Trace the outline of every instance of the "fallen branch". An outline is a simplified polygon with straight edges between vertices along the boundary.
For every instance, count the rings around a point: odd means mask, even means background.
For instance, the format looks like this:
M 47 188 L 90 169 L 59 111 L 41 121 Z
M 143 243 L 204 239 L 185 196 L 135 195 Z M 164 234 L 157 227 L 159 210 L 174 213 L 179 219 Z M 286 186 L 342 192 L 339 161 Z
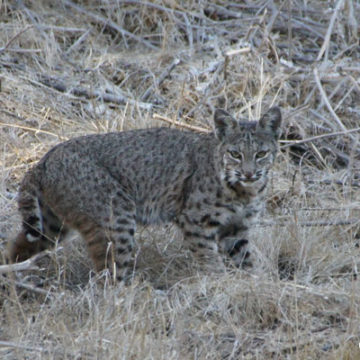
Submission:
M 47 250 L 37 254 L 34 256 L 22 262 L 4 265 L 0 265 L 0 275 L 5 273 L 21 271 L 30 270 L 39 270 L 39 271 L 43 270 L 36 265 L 36 262 L 45 257 L 48 256 L 53 253 L 62 249 L 62 247 L 57 247 L 55 250 L 51 251 Z
M 6 265 L 1 265 L 0 268 L 0 275 L 5 273 L 21 271 L 28 270 L 41 270 L 38 266 L 34 264 L 37 259 L 31 258 L 27 260 L 19 263 L 10 264 Z
M 63 93 L 68 92 L 73 95 L 80 97 L 83 97 L 87 99 L 96 99 L 101 101 L 106 102 L 122 105 L 126 105 L 128 103 L 139 106 L 139 107 L 148 110 L 152 110 L 153 104 L 149 103 L 139 102 L 121 95 L 115 95 L 111 94 L 103 93 L 97 90 L 92 91 L 81 87 L 77 88 L 68 88 L 63 81 L 43 74 L 39 80 L 40 83 Z
M 30 284 L 27 284 L 19 281 L 15 281 L 14 284 L 18 287 L 24 288 L 26 290 L 34 292 L 38 294 L 45 295 L 45 296 L 49 296 L 50 295 L 50 291 L 49 290 L 45 290 Z
M 211 18 L 215 18 L 223 20 L 221 21 L 227 20 L 238 19 L 242 17 L 242 13 L 238 11 L 234 11 L 226 8 L 226 7 L 215 4 L 214 4 L 210 2 L 206 8 L 205 7 L 204 12 L 211 14 Z

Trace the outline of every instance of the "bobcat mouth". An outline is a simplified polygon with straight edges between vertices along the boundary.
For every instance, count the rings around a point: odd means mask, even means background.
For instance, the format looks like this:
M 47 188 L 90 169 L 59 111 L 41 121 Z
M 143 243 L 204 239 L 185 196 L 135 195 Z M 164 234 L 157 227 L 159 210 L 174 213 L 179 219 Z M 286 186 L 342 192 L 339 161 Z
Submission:
M 262 177 L 255 174 L 255 175 L 251 177 L 246 177 L 238 171 L 232 172 L 230 172 L 230 171 L 226 173 L 225 178 L 226 182 L 228 182 L 234 185 L 239 184 L 243 184 L 249 186 L 255 183 L 262 178 Z
M 237 174 L 238 176 L 238 180 L 239 182 L 248 183 L 248 184 L 253 183 L 257 181 L 261 178 L 261 176 L 256 175 L 249 177 L 245 176 L 242 174 Z
M 261 178 L 255 177 L 257 178 L 243 178 L 239 179 L 239 182 L 247 184 L 251 184 L 254 183 L 260 179 Z
M 258 181 L 262 178 L 262 176 L 261 172 L 257 171 L 251 176 L 243 174 L 238 172 L 236 175 L 237 175 L 237 180 L 241 183 L 243 183 L 249 185 Z

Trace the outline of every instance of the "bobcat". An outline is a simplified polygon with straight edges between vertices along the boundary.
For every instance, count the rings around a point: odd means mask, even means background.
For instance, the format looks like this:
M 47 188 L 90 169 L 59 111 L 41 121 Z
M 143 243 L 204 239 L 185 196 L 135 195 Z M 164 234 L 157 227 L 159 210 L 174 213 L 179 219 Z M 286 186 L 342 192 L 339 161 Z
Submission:
M 217 267 L 224 266 L 222 255 L 227 255 L 236 266 L 248 264 L 247 237 L 251 221 L 263 206 L 268 177 L 268 173 L 274 162 L 278 148 L 277 141 L 280 133 L 281 113 L 279 107 L 273 107 L 257 121 L 238 121 L 225 111 L 217 109 L 214 115 L 214 133 L 202 134 L 167 128 L 155 128 L 85 136 L 72 139 L 53 148 L 26 174 L 21 185 L 18 199 L 19 209 L 23 219 L 21 231 L 10 246 L 9 257 L 12 262 L 25 260 L 34 254 L 47 248 L 64 237 L 70 228 L 77 230 L 84 237 L 97 272 L 107 268 L 115 280 L 125 280 L 133 248 L 136 223 L 151 224 L 173 221 L 182 230 L 185 242 L 202 263 Z

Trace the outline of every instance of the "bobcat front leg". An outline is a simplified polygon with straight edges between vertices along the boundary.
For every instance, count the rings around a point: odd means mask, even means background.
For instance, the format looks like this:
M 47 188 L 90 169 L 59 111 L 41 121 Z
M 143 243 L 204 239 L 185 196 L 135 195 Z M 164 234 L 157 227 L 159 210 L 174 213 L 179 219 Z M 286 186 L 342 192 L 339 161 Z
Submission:
M 201 270 L 203 270 L 206 272 L 224 272 L 226 269 L 223 259 L 219 251 L 215 233 L 212 234 L 205 232 L 203 228 L 199 226 L 195 226 L 192 224 L 187 224 L 181 227 L 184 235 L 184 241 L 189 249 L 194 255 L 197 261 L 197 264 Z
M 248 230 L 247 226 L 243 225 L 235 224 L 227 224 L 229 225 L 223 226 L 219 229 L 218 238 L 219 247 L 221 252 L 230 258 L 232 262 L 236 267 L 240 267 L 245 268 L 253 265 L 250 259 L 250 252 L 248 249 Z

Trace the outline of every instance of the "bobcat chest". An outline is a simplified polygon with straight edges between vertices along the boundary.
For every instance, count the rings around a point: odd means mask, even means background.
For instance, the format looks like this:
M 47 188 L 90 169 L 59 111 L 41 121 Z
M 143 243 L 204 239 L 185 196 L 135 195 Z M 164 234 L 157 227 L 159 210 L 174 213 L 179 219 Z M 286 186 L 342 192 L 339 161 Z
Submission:
M 225 224 L 234 223 L 241 223 L 245 225 L 250 225 L 253 220 L 262 208 L 262 204 L 260 200 L 256 199 L 248 203 L 243 203 L 231 202 L 223 204 L 223 211 L 221 215 L 221 223 Z

